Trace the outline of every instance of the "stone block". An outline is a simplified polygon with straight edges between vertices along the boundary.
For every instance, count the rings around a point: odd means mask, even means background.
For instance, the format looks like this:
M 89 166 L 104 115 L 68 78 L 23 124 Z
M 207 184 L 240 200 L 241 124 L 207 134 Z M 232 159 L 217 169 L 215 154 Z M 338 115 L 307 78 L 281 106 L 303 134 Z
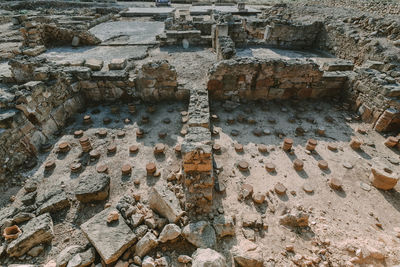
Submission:
M 75 191 L 75 196 L 80 202 L 85 203 L 104 200 L 108 197 L 110 184 L 110 178 L 108 175 L 104 174 L 93 173 L 89 173 L 88 175 L 81 177 L 78 185 Z
M 118 210 L 114 208 L 108 208 L 97 214 L 86 222 L 81 225 L 81 229 L 91 243 L 96 249 L 105 263 L 108 264 L 115 262 L 124 252 L 136 242 L 136 236 L 133 232 L 120 216 L 119 220 L 107 224 L 107 217 L 110 212 L 118 212 Z
M 180 206 L 180 202 L 179 201 L 173 192 L 169 190 L 167 186 L 163 183 L 158 183 L 151 188 L 149 199 L 150 208 L 157 212 L 166 218 L 167 218 L 170 223 L 176 223 L 184 213 Z
M 98 59 L 93 59 L 94 58 L 90 59 L 87 59 L 85 62 L 84 66 L 88 67 L 89 68 L 93 71 L 100 71 L 102 69 L 104 61 L 103 63 L 103 61 Z
M 126 59 L 119 58 L 117 59 L 112 59 L 110 63 L 108 65 L 109 69 L 112 70 L 121 70 L 125 68 L 127 64 L 127 63 Z

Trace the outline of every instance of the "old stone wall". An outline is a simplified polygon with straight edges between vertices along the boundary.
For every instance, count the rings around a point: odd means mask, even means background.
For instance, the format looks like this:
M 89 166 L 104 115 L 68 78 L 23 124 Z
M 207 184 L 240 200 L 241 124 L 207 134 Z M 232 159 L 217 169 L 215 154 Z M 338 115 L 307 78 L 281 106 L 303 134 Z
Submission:
M 310 23 L 302 23 L 294 21 L 289 21 L 277 20 L 272 22 L 266 26 L 264 35 L 264 39 L 267 45 L 270 45 L 287 48 L 299 48 L 303 49 L 310 48 L 314 47 L 317 37 L 321 30 L 322 22 L 317 21 Z
M 354 104 L 353 109 L 359 113 L 363 121 L 370 123 L 375 126 L 376 131 L 387 131 L 399 129 L 400 125 L 400 84 L 396 82 L 390 76 L 373 69 L 365 69 L 363 68 L 358 70 L 349 92 L 350 99 L 352 99 Z
M 336 71 L 322 71 L 317 64 L 311 61 L 301 60 L 267 59 L 263 60 L 251 58 L 236 58 L 238 59 L 225 60 L 214 64 L 209 73 L 208 90 L 211 98 L 216 99 L 231 99 L 235 100 L 246 99 L 252 100 L 265 99 L 286 99 L 291 97 L 308 98 L 313 98 L 339 94 L 345 89 L 347 78 L 346 72 Z

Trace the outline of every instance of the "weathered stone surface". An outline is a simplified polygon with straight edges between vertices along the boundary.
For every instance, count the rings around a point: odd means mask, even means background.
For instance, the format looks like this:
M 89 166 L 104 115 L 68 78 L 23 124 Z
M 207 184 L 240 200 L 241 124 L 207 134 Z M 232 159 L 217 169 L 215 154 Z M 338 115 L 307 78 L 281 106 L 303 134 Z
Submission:
M 235 261 L 239 266 L 246 267 L 262 267 L 264 262 L 263 257 L 263 253 L 259 247 L 254 243 L 250 241 L 246 240 L 242 240 L 238 245 L 233 248 L 231 252 Z
M 84 203 L 103 200 L 107 198 L 109 193 L 110 181 L 110 177 L 105 174 L 91 173 L 86 176 L 81 178 L 75 192 L 76 198 L 80 201 Z
M 75 254 L 69 262 L 68 261 L 67 267 L 77 267 L 81 266 L 82 260 L 81 256 L 79 255 L 81 254 L 76 254 L 76 256 Z
M 112 59 L 110 63 L 108 65 L 109 69 L 112 70 L 120 70 L 124 68 L 125 68 L 126 64 L 126 59 Z
M 227 265 L 225 257 L 216 251 L 209 248 L 205 249 L 201 248 L 198 248 L 194 253 L 192 256 L 193 260 L 192 263 L 192 267 L 226 267 Z
M 176 197 L 174 193 L 168 189 L 167 185 L 160 183 L 151 188 L 149 199 L 150 208 L 154 210 L 160 214 L 165 217 L 172 223 L 176 223 L 184 213 L 181 208 L 179 201 Z
M 80 254 L 81 260 L 82 258 L 81 265 L 79 266 L 84 267 L 89 266 L 91 264 L 95 261 L 95 256 L 96 256 L 94 248 L 89 248 L 89 249 L 81 253 Z
M 37 211 L 39 215 L 40 214 L 50 212 L 50 213 L 59 211 L 66 208 L 70 207 L 70 203 L 68 198 L 65 192 L 60 190 L 55 190 L 57 191 L 53 191 L 49 194 L 44 197 L 44 202 L 41 198 L 41 200 L 38 199 L 38 204 L 41 204 L 40 205 Z
M 159 241 L 163 243 L 167 242 L 176 238 L 181 234 L 181 230 L 179 226 L 175 224 L 167 224 L 163 229 L 159 236 Z
M 140 239 L 136 245 L 135 250 L 135 254 L 139 256 L 140 257 L 142 257 L 147 254 L 147 253 L 158 245 L 158 242 L 156 237 L 153 233 L 149 232 L 144 236 L 144 237 Z
M 67 265 L 68 263 L 74 256 L 83 251 L 83 249 L 82 247 L 77 245 L 72 245 L 74 246 L 69 246 L 62 250 L 59 254 L 56 260 L 57 266 L 62 267 L 68 266 Z
M 136 240 L 136 236 L 129 227 L 122 219 L 108 224 L 106 219 L 108 214 L 112 211 L 116 211 L 116 208 L 108 208 L 99 213 L 81 225 L 81 229 L 100 255 L 106 264 L 114 262 L 120 257 L 127 248 L 134 244 Z
M 41 253 L 43 252 L 44 248 L 44 246 L 43 245 L 39 245 L 37 246 L 36 246 L 29 250 L 27 254 L 32 257 L 36 257 Z
M 22 227 L 22 234 L 15 240 L 10 243 L 7 248 L 7 252 L 10 256 L 15 257 L 19 257 L 23 255 L 36 245 L 43 244 L 50 242 L 54 238 L 53 227 L 53 222 L 49 214 L 46 213 L 30 220 L 27 224 Z
M 308 221 L 309 215 L 303 212 L 299 211 L 293 211 L 290 213 L 288 213 L 280 217 L 279 222 L 280 224 L 295 227 L 303 227 L 308 226 Z
M 197 247 L 206 248 L 212 247 L 214 246 L 216 242 L 216 238 L 215 231 L 211 225 L 209 225 L 209 223 L 205 221 L 200 221 L 195 223 L 191 223 L 185 226 L 182 231 L 182 235 L 191 243 Z
M 153 258 L 148 256 L 146 256 L 143 261 L 142 263 L 142 267 L 154 267 L 156 266 Z
M 102 60 L 94 59 L 88 59 L 86 60 L 84 65 L 87 67 L 88 67 L 93 71 L 99 71 L 101 70 L 103 66 L 103 62 Z
M 235 229 L 234 222 L 231 216 L 227 215 L 220 215 L 214 219 L 214 221 L 213 225 L 215 229 L 218 236 L 222 237 L 227 236 L 231 236 L 235 235 Z

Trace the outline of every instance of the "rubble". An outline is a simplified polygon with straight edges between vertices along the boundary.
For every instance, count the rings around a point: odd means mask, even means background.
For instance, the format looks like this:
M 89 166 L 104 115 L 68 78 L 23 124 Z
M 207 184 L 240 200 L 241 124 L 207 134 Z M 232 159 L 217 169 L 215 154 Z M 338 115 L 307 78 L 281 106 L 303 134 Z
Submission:
M 192 266 L 197 267 L 203 267 L 207 266 L 218 267 L 225 267 L 229 265 L 227 265 L 225 257 L 219 253 L 213 250 L 208 248 L 204 249 L 202 248 L 198 248 L 194 253 L 192 256 L 193 260 L 192 261 Z
M 216 236 L 215 231 L 211 225 L 208 222 L 204 221 L 200 221 L 195 223 L 191 223 L 187 225 L 182 229 L 182 233 L 183 237 L 196 247 L 205 248 L 210 248 L 214 246 L 216 242 Z
M 110 184 L 110 177 L 105 174 L 99 174 L 93 173 L 81 178 L 77 187 L 75 191 L 75 196 L 80 202 L 85 203 L 96 201 L 104 200 L 108 197 Z

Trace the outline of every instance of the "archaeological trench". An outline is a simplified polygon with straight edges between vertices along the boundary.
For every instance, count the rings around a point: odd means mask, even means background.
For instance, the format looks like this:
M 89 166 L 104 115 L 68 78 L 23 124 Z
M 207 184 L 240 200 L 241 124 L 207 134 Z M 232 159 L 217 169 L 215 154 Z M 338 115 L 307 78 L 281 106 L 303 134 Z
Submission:
M 284 2 L 262 1 L 230 3 L 181 0 L 173 5 L 156 7 L 153 2 L 81 1 L 1 1 L 0 9 L 0 265 L 17 267 L 140 266 L 252 267 L 273 266 L 400 266 L 400 121 L 400 3 L 395 1 L 308 0 Z

